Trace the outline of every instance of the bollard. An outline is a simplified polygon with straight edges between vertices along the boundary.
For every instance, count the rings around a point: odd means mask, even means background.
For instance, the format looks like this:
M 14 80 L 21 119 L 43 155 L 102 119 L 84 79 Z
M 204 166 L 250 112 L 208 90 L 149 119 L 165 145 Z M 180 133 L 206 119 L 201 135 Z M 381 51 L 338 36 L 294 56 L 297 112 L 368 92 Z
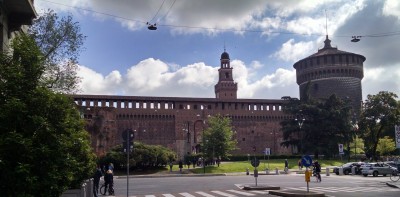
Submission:
M 267 167 L 265 170 L 267 175 L 268 173 L 269 175 L 269 169 Z
M 353 176 L 354 175 L 356 174 L 356 167 L 354 165 L 351 170 Z
M 249 175 L 249 168 L 246 168 L 246 175 Z
M 329 176 L 330 175 L 330 171 L 328 170 L 330 170 L 327 166 L 326 171 L 326 176 Z
M 279 173 L 279 171 L 277 167 L 275 170 L 276 171 L 276 175 L 280 174 Z
M 339 169 L 339 175 L 343 175 L 343 168 L 341 166 Z

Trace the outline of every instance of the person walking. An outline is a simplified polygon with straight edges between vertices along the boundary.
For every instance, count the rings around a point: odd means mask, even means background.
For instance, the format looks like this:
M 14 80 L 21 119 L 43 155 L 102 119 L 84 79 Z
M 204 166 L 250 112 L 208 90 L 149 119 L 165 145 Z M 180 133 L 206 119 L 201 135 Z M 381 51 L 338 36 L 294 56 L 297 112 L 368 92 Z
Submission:
M 299 170 L 302 170 L 302 163 L 300 158 L 298 161 L 298 166 Z
M 100 166 L 98 165 L 96 169 L 96 171 L 93 176 L 93 193 L 95 197 L 99 197 L 98 196 L 99 185 L 100 179 L 103 175 L 102 171 Z
M 183 163 L 181 159 L 178 164 L 181 174 L 182 173 Z
M 284 170 L 287 175 L 288 172 L 288 161 L 289 160 L 285 159 L 285 166 Z
M 104 176 L 105 186 L 105 193 L 109 192 L 109 195 L 113 195 L 114 194 L 113 185 L 113 172 L 110 170 L 108 170 Z
M 317 182 L 321 182 L 321 174 L 320 176 L 321 171 L 321 167 L 318 161 L 316 159 L 313 165 L 315 173 L 316 179 L 317 177 Z

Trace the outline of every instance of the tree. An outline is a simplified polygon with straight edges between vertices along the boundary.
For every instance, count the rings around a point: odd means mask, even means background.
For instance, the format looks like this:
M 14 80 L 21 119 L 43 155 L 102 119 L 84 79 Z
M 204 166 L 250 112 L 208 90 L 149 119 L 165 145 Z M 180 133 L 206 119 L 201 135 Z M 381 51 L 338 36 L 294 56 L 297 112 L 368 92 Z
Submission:
M 175 160 L 176 156 L 175 152 L 165 147 L 158 145 L 150 145 L 144 144 L 140 142 L 134 141 L 134 147 L 133 152 L 130 153 L 130 166 L 134 168 L 143 169 L 148 169 L 155 168 L 163 166 L 166 166 L 169 161 Z M 116 169 L 121 169 L 125 167 L 126 159 L 126 154 L 122 150 L 122 145 L 118 145 L 114 147 L 101 158 L 100 159 L 100 163 L 106 164 L 109 163 L 113 163 Z
M 4 196 L 60 196 L 62 192 L 69 188 L 79 188 L 83 180 L 89 178 L 95 166 L 94 161 L 95 157 L 90 146 L 88 133 L 84 130 L 84 123 L 72 100 L 64 95 L 55 93 L 48 89 L 39 85 L 39 80 L 45 69 L 42 63 L 42 54 L 33 40 L 25 35 L 21 35 L 12 41 L 12 54 L 0 54 L 0 61 L 0 168 L 2 172 L 0 179 L 0 193 Z
M 317 158 L 319 154 L 323 153 L 326 156 L 330 156 L 338 153 L 337 144 L 344 143 L 348 145 L 352 140 L 352 136 L 354 132 L 351 132 L 350 115 L 351 109 L 349 100 L 343 100 L 334 95 L 324 100 L 317 100 L 309 99 L 304 101 L 289 99 L 288 103 L 284 106 L 284 112 L 290 114 L 293 119 L 288 119 L 281 122 L 283 133 L 284 141 L 281 145 L 288 146 L 295 146 L 299 147 L 299 152 L 303 154 L 313 154 Z M 299 123 L 304 118 L 301 129 Z M 298 118 L 300 116 L 303 118 Z
M 204 131 L 203 144 L 203 151 L 206 158 L 226 158 L 230 155 L 230 151 L 235 150 L 237 141 L 233 139 L 233 133 L 231 125 L 231 120 L 227 117 L 223 117 L 220 115 L 215 115 L 217 116 L 212 116 L 208 118 L 208 123 L 209 127 Z
M 362 111 L 359 123 L 359 127 L 361 132 L 361 137 L 363 138 L 365 145 L 367 157 L 372 157 L 372 159 L 377 160 L 378 156 L 376 152 L 379 141 L 385 134 L 394 138 L 394 126 L 400 122 L 400 116 L 398 102 L 396 101 L 397 95 L 393 93 L 385 91 L 382 91 L 375 95 L 368 95 L 366 100 L 363 104 L 364 111 Z
M 49 10 L 37 18 L 29 29 L 29 33 L 38 45 L 42 53 L 45 67 L 44 73 L 40 76 L 42 84 L 58 92 L 69 93 L 74 93 L 76 90 L 80 79 L 77 75 L 77 61 L 79 54 L 82 50 L 81 45 L 82 47 L 85 36 L 80 33 L 80 28 L 77 22 L 73 21 L 72 16 L 69 15 L 60 19 L 58 15 L 53 10 Z
M 377 146 L 377 152 L 381 153 L 380 154 L 385 156 L 390 154 L 391 153 L 396 150 L 396 145 L 394 140 L 388 136 L 384 136 L 383 138 L 380 138 Z

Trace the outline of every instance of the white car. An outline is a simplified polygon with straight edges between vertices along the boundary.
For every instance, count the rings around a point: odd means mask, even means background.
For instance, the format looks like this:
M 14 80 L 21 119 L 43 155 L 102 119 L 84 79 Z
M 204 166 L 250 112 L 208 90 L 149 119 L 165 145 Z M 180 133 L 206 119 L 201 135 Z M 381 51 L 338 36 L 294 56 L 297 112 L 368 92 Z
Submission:
M 385 176 L 391 174 L 396 171 L 397 171 L 397 169 L 387 164 L 381 163 L 368 163 L 370 164 L 366 164 L 362 167 L 362 171 L 361 172 L 365 177 L 369 175 L 373 175 L 375 177 L 379 175 L 381 175 Z

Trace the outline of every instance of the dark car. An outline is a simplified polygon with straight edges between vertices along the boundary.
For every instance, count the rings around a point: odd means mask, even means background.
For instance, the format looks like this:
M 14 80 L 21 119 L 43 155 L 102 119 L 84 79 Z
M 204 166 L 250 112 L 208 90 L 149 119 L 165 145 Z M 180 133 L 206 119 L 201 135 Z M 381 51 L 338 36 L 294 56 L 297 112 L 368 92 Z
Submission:
M 351 162 L 347 163 L 342 165 L 343 166 L 336 167 L 333 169 L 333 173 L 336 173 L 334 174 L 339 175 L 339 169 L 343 168 L 343 174 L 347 175 L 351 173 L 352 173 L 352 168 L 355 167 L 355 171 L 356 173 L 354 174 L 361 174 L 361 166 L 364 165 L 364 162 Z

